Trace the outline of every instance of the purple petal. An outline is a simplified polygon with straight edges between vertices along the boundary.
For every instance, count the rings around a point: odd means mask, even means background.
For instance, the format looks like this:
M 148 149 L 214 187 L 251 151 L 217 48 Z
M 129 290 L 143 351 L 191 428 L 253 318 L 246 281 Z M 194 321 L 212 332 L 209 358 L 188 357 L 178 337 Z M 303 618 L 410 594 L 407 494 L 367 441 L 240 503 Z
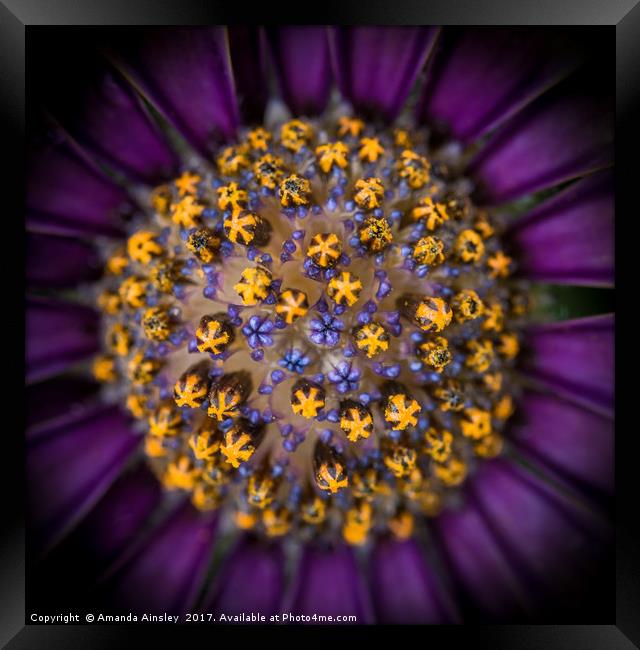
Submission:
M 515 222 L 510 232 L 511 240 L 517 252 L 518 268 L 531 279 L 554 283 L 596 286 L 612 286 L 614 281 L 614 198 L 613 173 L 606 171 L 581 180 L 536 208 L 528 215 Z
M 568 73 L 577 64 L 576 52 L 569 48 L 564 33 L 556 38 L 548 30 L 512 27 L 492 29 L 445 30 L 429 72 L 419 113 L 422 120 L 440 126 L 455 138 L 464 142 L 473 141 L 517 112 Z
M 202 153 L 206 155 L 216 143 L 235 137 L 239 121 L 226 30 L 220 27 L 182 27 L 178 28 L 157 28 L 142 35 L 138 34 L 118 53 L 122 58 L 119 62 L 132 76 L 145 95 L 186 138 Z
M 83 157 L 77 149 L 63 139 L 55 143 L 44 146 L 30 156 L 27 173 L 26 194 L 27 224 L 30 229 L 60 234 L 87 235 L 101 234 L 117 236 L 121 233 L 117 217 L 124 212 L 131 210 L 131 205 L 125 192 L 113 183 L 100 171 Z M 64 138 L 58 132 L 51 137 Z
M 457 510 L 447 510 L 433 521 L 436 535 L 455 582 L 459 586 L 462 603 L 468 603 L 471 612 L 481 612 L 490 619 L 504 621 L 527 610 L 527 603 L 522 584 L 518 579 L 499 548 L 495 537 L 475 507 L 465 498 L 464 504 Z
M 326 107 L 330 93 L 332 79 L 328 41 L 325 27 L 309 26 L 269 28 L 267 33 L 283 99 L 295 115 L 311 115 L 319 113 Z
M 328 616 L 355 615 L 359 624 L 372 622 L 371 607 L 362 577 L 351 549 L 343 545 L 333 549 L 314 547 L 306 547 L 303 553 L 297 574 L 297 583 L 293 592 L 291 610 L 294 614 L 311 616 L 315 614 Z
M 483 464 L 472 481 L 474 499 L 515 565 L 536 584 L 556 592 L 568 586 L 588 568 L 588 563 L 601 548 L 603 532 L 598 528 L 591 530 L 589 516 L 575 504 L 528 471 L 513 463 L 501 459 Z
M 586 90 L 563 83 L 538 99 L 499 129 L 472 163 L 471 169 L 479 184 L 479 195 L 483 201 L 494 204 L 547 188 L 611 165 L 613 156 L 613 109 L 611 99 L 597 94 L 598 89 L 592 86 Z
M 613 423 L 610 419 L 599 416 L 554 396 L 528 391 L 525 396 L 519 409 L 523 424 L 512 424 L 510 438 L 517 449 L 529 456 L 542 462 L 547 468 L 582 485 L 612 494 L 614 486 L 614 450 Z
M 73 364 L 94 354 L 98 349 L 98 314 L 93 310 L 83 306 L 41 298 L 28 298 L 26 310 L 26 348 L 27 381 L 34 381 L 63 370 Z
M 251 121 L 262 122 L 268 94 L 266 83 L 267 76 L 266 67 L 266 44 L 262 28 L 250 26 L 229 26 L 228 30 L 230 51 L 236 90 L 240 111 L 245 118 Z
M 100 261 L 95 247 L 88 243 L 72 238 L 34 233 L 27 233 L 27 253 L 26 278 L 28 285 L 44 287 L 63 287 L 73 285 L 85 281 L 95 280 L 100 274 Z
M 205 607 L 205 611 L 218 615 L 222 613 L 230 615 L 252 612 L 263 614 L 268 617 L 278 612 L 282 601 L 284 585 L 284 559 L 281 547 L 276 544 L 269 544 L 255 539 L 244 537 L 226 560 L 213 588 L 211 597 Z
M 27 422 L 27 436 L 36 436 L 42 431 L 46 431 L 52 423 L 65 422 L 76 418 L 78 412 L 96 399 L 100 386 L 97 382 L 90 381 L 82 377 L 56 377 L 49 380 L 27 386 L 26 391 L 27 408 L 25 414 Z
M 532 327 L 528 330 L 527 339 L 531 354 L 523 366 L 526 375 L 561 396 L 605 415 L 612 415 L 614 386 L 613 369 L 614 339 L 614 315 L 610 314 Z
M 26 466 L 28 485 L 28 500 L 34 543 L 39 548 L 48 547 L 58 540 L 91 509 L 120 473 L 139 442 L 139 438 L 131 433 L 127 420 L 116 408 L 105 408 L 100 412 L 82 418 L 34 439 L 28 447 Z
M 111 596 L 120 609 L 126 608 L 136 612 L 182 614 L 190 610 L 199 594 L 210 563 L 217 524 L 216 514 L 199 512 L 187 501 L 175 511 L 144 540 L 119 567 L 113 578 Z
M 380 539 L 373 550 L 370 561 L 371 588 L 378 621 L 384 624 L 437 624 L 453 622 L 453 618 L 444 606 L 443 587 L 435 573 L 428 563 L 423 551 L 415 540 L 400 541 L 388 538 Z
M 358 27 L 334 28 L 330 31 L 334 69 L 340 91 L 359 111 L 382 113 L 390 122 L 398 115 L 435 42 L 439 30 L 431 27 Z
M 140 99 L 118 74 L 110 69 L 101 69 L 89 86 L 87 93 L 80 101 L 81 105 L 79 113 L 65 120 L 63 114 L 62 121 L 72 134 L 81 144 L 108 164 L 134 178 L 151 183 L 174 173 L 178 165 L 178 159 L 168 145 L 157 126 L 151 119 Z
M 93 556 L 104 567 L 124 550 L 128 545 L 148 525 L 150 517 L 161 501 L 162 493 L 158 480 L 151 472 L 145 463 L 141 463 L 133 470 L 123 475 L 116 481 L 79 526 L 74 536 L 86 548 L 90 548 Z

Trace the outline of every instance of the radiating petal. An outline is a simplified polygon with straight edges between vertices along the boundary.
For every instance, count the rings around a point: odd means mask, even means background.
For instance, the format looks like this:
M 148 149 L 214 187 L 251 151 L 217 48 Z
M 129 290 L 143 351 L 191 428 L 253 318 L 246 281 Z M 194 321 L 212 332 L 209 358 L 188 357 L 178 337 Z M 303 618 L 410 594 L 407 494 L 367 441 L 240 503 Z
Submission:
M 354 27 L 336 27 L 331 30 L 332 51 L 335 74 L 341 93 L 360 111 L 381 113 L 387 120 L 393 120 L 399 113 L 435 42 L 438 30 L 432 27 L 388 27 L 358 26 Z
M 224 563 L 210 597 L 205 605 L 205 610 L 217 616 L 221 613 L 229 615 L 238 615 L 251 612 L 263 614 L 267 617 L 278 612 L 282 600 L 284 585 L 284 557 L 280 544 L 272 544 L 246 536 L 239 543 Z
M 567 74 L 578 63 L 577 49 L 567 42 L 566 34 L 528 27 L 488 28 L 448 29 L 444 31 L 429 72 L 419 112 L 420 118 L 438 127 L 455 138 L 464 142 L 471 142 L 510 117 Z
M 589 514 L 532 473 L 513 463 L 500 459 L 482 465 L 473 479 L 472 485 L 473 493 L 479 507 L 515 565 L 542 590 L 539 596 L 552 592 L 557 595 L 565 589 L 574 589 L 588 584 L 586 577 L 590 564 L 602 549 L 604 531 L 598 526 L 591 530 L 591 519 Z
M 27 408 L 25 414 L 26 418 L 27 436 L 35 436 L 42 432 L 46 431 L 50 424 L 75 419 L 79 411 L 87 407 L 88 403 L 94 403 L 100 387 L 99 383 L 80 377 L 70 377 L 55 377 L 48 380 L 27 386 L 26 391 L 26 398 Z
M 268 95 L 266 63 L 266 45 L 262 29 L 257 26 L 228 26 L 229 44 L 236 90 L 240 112 L 246 120 L 261 122 L 263 117 Z
M 98 316 L 95 311 L 86 307 L 65 302 L 39 298 L 28 298 L 26 309 L 26 349 L 27 381 L 34 381 L 63 370 L 78 361 L 87 358 L 98 350 Z
M 85 281 L 95 280 L 101 273 L 98 254 L 95 247 L 86 242 L 73 238 L 35 233 L 27 233 L 27 250 L 26 281 L 29 286 L 48 287 L 61 287 L 70 286 Z
M 611 314 L 556 323 L 551 323 L 530 328 L 527 332 L 527 342 L 530 352 L 524 363 L 524 371 L 528 377 L 549 388 L 559 395 L 606 415 L 611 415 L 613 408 L 614 380 L 613 374 L 614 352 L 614 316 Z
M 162 491 L 158 481 L 144 462 L 134 469 L 125 473 L 116 481 L 81 523 L 74 535 L 79 546 L 91 549 L 92 557 L 103 567 L 116 558 L 136 537 L 142 533 L 149 522 L 149 518 L 161 501 Z
M 437 624 L 453 622 L 453 618 L 446 608 L 442 585 L 429 563 L 423 551 L 415 540 L 399 541 L 388 538 L 382 538 L 377 542 L 370 559 L 371 590 L 378 622 L 385 624 Z
M 69 99 L 65 98 L 64 109 L 56 115 L 73 136 L 85 147 L 108 165 L 125 173 L 131 178 L 149 183 L 158 181 L 174 173 L 178 166 L 178 159 L 143 105 L 139 97 L 117 72 L 108 67 L 101 61 L 95 61 L 94 76 L 86 82 L 87 88 L 77 100 L 77 105 L 69 106 Z
M 201 589 L 211 558 L 217 523 L 215 514 L 199 512 L 187 501 L 168 516 L 131 554 L 112 577 L 110 596 L 119 608 L 127 608 L 134 612 L 183 614 L 192 607 Z
M 495 205 L 564 182 L 596 170 L 611 166 L 613 158 L 613 108 L 611 98 L 604 95 L 601 88 L 577 83 L 573 81 L 561 84 L 535 101 L 528 107 L 506 123 L 492 136 L 471 165 L 471 171 L 479 184 L 478 199 Z
M 553 471 L 586 487 L 593 488 L 611 495 L 614 487 L 614 448 L 613 423 L 610 419 L 602 417 L 555 396 L 536 392 L 527 391 L 518 410 L 519 421 L 510 427 L 510 437 L 517 449 L 538 460 Z
M 355 615 L 359 624 L 372 622 L 371 608 L 362 577 L 351 549 L 342 545 L 332 549 L 308 546 L 304 549 L 296 577 L 296 583 L 293 593 L 291 609 L 295 615 Z
M 51 135 L 58 138 L 57 142 L 46 144 L 31 154 L 28 163 L 26 189 L 27 227 L 31 229 L 61 234 L 82 235 L 104 234 L 114 236 L 121 234 L 118 215 L 131 210 L 131 204 L 125 192 L 85 159 L 76 148 L 69 144 L 59 132 Z
M 434 520 L 434 527 L 438 541 L 455 583 L 459 587 L 461 602 L 469 609 L 466 618 L 481 617 L 484 623 L 487 618 L 503 622 L 522 614 L 527 610 L 528 605 L 523 586 L 501 551 L 494 535 L 476 508 L 465 498 L 463 505 L 458 510 L 447 510 Z
M 326 107 L 330 94 L 332 78 L 329 49 L 326 28 L 318 26 L 298 26 L 294 27 L 280 27 L 266 30 L 283 98 L 293 113 L 297 115 L 314 115 L 321 112 Z
M 234 137 L 239 121 L 233 78 L 225 29 L 220 27 L 155 28 L 142 34 L 134 33 L 127 43 L 122 42 L 117 61 L 132 77 L 144 94 L 189 141 L 193 146 L 206 156 L 215 144 Z
M 47 435 L 39 436 L 30 443 L 27 450 L 26 468 L 28 483 L 28 509 L 33 536 L 33 543 L 40 550 L 54 543 L 85 515 L 112 484 L 137 446 L 140 439 L 132 433 L 126 419 L 117 409 L 109 407 L 61 427 Z
M 557 195 L 541 204 L 526 216 L 516 221 L 510 231 L 509 236 L 516 252 L 519 271 L 531 279 L 553 283 L 595 286 L 599 285 L 612 286 L 614 281 L 614 193 L 613 174 L 607 170 L 579 181 Z

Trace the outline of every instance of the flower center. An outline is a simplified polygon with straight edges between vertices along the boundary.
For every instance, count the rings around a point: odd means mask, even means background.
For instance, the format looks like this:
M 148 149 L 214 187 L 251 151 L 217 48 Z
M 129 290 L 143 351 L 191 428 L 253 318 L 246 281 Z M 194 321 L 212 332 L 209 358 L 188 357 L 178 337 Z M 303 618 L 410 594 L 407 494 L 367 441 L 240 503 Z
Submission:
M 518 353 L 518 320 L 523 314 L 521 294 L 508 279 L 513 263 L 501 249 L 498 221 L 472 204 L 461 182 L 446 180 L 446 169 L 431 162 L 424 131 L 378 130 L 356 118 L 312 122 L 294 119 L 273 132 L 261 127 L 248 131 L 236 145 L 223 148 L 212 165 L 203 163 L 150 193 L 147 213 L 132 224 L 126 248 L 111 251 L 98 301 L 103 311 L 106 352 L 94 362 L 95 376 L 115 386 L 112 394 L 123 401 L 143 431 L 148 462 L 166 489 L 186 491 L 200 510 L 221 508 L 241 529 L 254 528 L 270 537 L 288 534 L 342 536 L 349 544 L 363 544 L 374 532 L 388 530 L 400 538 L 411 536 L 415 514 L 437 515 L 479 459 L 500 454 L 504 424 L 513 412 L 511 372 Z

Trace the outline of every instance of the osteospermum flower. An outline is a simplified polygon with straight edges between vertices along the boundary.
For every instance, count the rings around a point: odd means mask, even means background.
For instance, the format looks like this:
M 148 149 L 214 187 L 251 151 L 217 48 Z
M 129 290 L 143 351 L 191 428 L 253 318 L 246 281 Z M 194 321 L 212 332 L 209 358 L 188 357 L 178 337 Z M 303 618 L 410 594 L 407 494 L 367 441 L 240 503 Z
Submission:
M 191 611 L 356 615 L 359 622 L 452 622 L 468 616 L 506 620 L 549 603 L 606 548 L 609 532 L 604 503 L 612 491 L 612 315 L 533 325 L 535 282 L 610 286 L 613 276 L 611 155 L 611 111 L 602 89 L 585 83 L 579 54 L 540 31 L 364 28 L 172 29 L 146 32 L 140 40 L 112 50 L 75 120 L 59 115 L 53 143 L 33 156 L 28 187 L 29 281 L 34 290 L 77 287 L 68 293 L 33 293 L 27 310 L 30 417 L 28 466 L 32 528 L 37 548 L 91 548 L 92 568 L 108 574 L 101 587 L 116 607 L 175 613 Z M 268 97 L 262 36 L 266 37 L 280 95 Z M 212 579 L 208 570 L 215 548 L 218 568 Z M 103 273 L 93 272 L 96 253 L 102 258 Z

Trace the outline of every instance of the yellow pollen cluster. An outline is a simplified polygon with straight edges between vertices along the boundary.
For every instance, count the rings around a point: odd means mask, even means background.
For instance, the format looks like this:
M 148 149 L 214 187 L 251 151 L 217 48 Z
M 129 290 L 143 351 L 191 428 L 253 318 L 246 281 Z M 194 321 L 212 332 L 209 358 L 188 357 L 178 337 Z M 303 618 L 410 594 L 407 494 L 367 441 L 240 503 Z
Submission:
M 400 177 L 406 180 L 409 186 L 413 189 L 418 189 L 424 186 L 430 180 L 430 165 L 426 158 L 411 150 L 404 150 L 401 155 L 398 165 L 399 173 Z
M 182 228 L 189 229 L 197 227 L 200 222 L 200 216 L 204 210 L 204 206 L 198 203 L 194 197 L 189 195 L 185 197 L 177 203 L 171 205 L 171 217 L 173 222 Z
M 244 305 L 251 306 L 258 304 L 259 301 L 263 300 L 267 297 L 272 280 L 271 274 L 265 269 L 257 267 L 255 268 L 248 268 L 241 272 L 240 280 L 234 287 L 234 289 L 240 297 Z
M 427 331 L 440 332 L 450 324 L 452 317 L 452 313 L 451 309 L 443 299 L 434 297 L 428 297 L 420 301 L 416 308 L 414 317 L 416 322 L 422 330 Z
M 414 246 L 412 253 L 413 257 L 421 264 L 434 265 L 442 263 L 445 258 L 443 251 L 444 245 L 442 241 L 429 235 L 418 240 Z
M 377 161 L 385 152 L 378 138 L 369 138 L 365 137 L 360 140 L 360 148 L 358 154 L 360 159 L 370 163 L 378 162 Z
M 357 118 L 352 118 L 345 116 L 343 116 L 338 119 L 338 137 L 344 137 L 349 136 L 354 137 L 358 137 L 363 130 L 365 126 L 364 122 Z
M 280 293 L 276 307 L 276 313 L 282 317 L 285 321 L 289 325 L 307 314 L 309 306 L 307 295 L 301 291 L 293 289 L 288 289 Z
M 368 358 L 372 358 L 380 353 L 388 350 L 389 346 L 389 336 L 384 327 L 380 324 L 375 322 L 371 322 L 358 327 L 354 331 L 354 338 L 357 348 L 365 352 Z
M 398 430 L 403 430 L 410 426 L 415 426 L 417 422 L 416 414 L 421 411 L 421 407 L 417 401 L 402 393 L 397 393 L 389 396 L 384 412 L 384 417 L 386 421 L 392 425 L 393 429 Z
M 321 169 L 325 173 L 329 173 L 334 165 L 344 170 L 348 163 L 347 157 L 349 152 L 348 148 L 343 142 L 339 141 L 338 142 L 321 145 L 316 148 L 316 155 L 318 159 L 318 163 Z
M 349 272 L 342 272 L 338 275 L 333 277 L 329 282 L 327 286 L 327 292 L 330 298 L 340 305 L 352 306 L 357 302 L 363 287 L 361 281 Z
M 434 231 L 450 219 L 444 204 L 435 202 L 431 197 L 427 196 L 420 200 L 419 204 L 412 210 L 412 217 L 416 220 L 423 220 L 428 231 Z
M 311 385 L 305 381 L 293 387 L 291 401 L 291 408 L 293 413 L 307 419 L 313 418 L 317 416 L 319 411 L 325 406 L 325 397 L 324 392 L 320 387 Z
M 311 192 L 311 187 L 309 181 L 305 178 L 298 176 L 297 174 L 293 174 L 284 179 L 279 185 L 281 204 L 285 207 L 306 206 L 309 202 L 309 196 Z
M 317 265 L 323 268 L 330 268 L 336 265 L 343 249 L 339 237 L 334 233 L 321 233 L 315 235 L 311 240 L 309 247 L 307 249 L 307 256 L 311 258 Z
M 384 188 L 380 179 L 375 177 L 357 180 L 354 187 L 355 191 L 354 200 L 359 207 L 368 210 L 372 210 L 381 206 L 383 200 Z
M 295 119 L 282 125 L 280 134 L 282 145 L 286 148 L 296 153 L 312 139 L 313 135 L 313 131 L 310 125 L 300 120 Z
M 371 216 L 364 220 L 359 236 L 360 241 L 371 253 L 377 253 L 385 249 L 393 240 L 393 234 L 388 221 L 383 217 Z

